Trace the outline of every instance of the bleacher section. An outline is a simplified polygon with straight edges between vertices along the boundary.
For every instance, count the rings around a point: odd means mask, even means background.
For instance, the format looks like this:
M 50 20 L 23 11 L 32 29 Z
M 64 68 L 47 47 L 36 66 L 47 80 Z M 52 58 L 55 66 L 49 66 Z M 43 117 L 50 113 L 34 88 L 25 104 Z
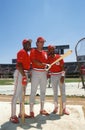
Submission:
M 16 64 L 0 64 L 0 78 L 13 78 L 13 74 L 15 69 L 16 69 Z M 65 63 L 66 77 L 68 78 L 75 77 L 73 78 L 78 77 L 79 77 L 79 73 L 78 66 L 77 62 L 67 62 Z
M 79 73 L 78 64 L 77 62 L 68 62 L 66 63 L 65 64 L 66 76 L 67 78 L 74 77 L 72 78 L 79 77 Z
M 13 78 L 13 75 L 14 71 L 16 68 L 15 64 L 0 64 L 0 78 Z

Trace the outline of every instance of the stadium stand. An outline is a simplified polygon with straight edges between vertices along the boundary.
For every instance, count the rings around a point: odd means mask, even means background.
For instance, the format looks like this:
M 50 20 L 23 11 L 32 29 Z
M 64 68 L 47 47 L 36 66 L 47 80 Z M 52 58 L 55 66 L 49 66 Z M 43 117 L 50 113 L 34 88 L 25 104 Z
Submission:
M 71 77 L 75 78 L 79 77 L 79 73 L 78 64 L 77 62 L 66 62 L 65 65 L 66 74 L 66 78 L 71 78 Z
M 14 65 L 16 64 L 0 64 L 0 78 L 13 78 L 13 74 L 16 66 Z
M 0 64 L 0 78 L 13 78 L 13 74 L 16 67 L 16 64 Z M 68 78 L 75 77 L 73 78 L 78 77 L 79 77 L 79 72 L 77 62 L 67 62 L 65 63 L 66 77 Z

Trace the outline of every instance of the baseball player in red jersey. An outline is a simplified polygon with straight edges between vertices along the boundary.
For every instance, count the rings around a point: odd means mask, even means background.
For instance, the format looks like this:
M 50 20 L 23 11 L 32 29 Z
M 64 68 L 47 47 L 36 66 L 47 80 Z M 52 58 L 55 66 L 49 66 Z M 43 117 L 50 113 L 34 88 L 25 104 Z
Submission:
M 47 56 L 46 52 L 42 50 L 43 48 L 44 43 L 45 41 L 43 37 L 38 37 L 36 43 L 37 48 L 36 49 L 32 49 L 30 53 L 30 57 L 32 64 L 32 72 L 31 83 L 31 87 L 30 102 L 30 116 L 33 117 L 34 117 L 34 112 L 33 108 L 35 99 L 36 92 L 39 84 L 40 86 L 40 99 L 41 105 L 40 114 L 47 115 L 49 115 L 47 111 L 45 110 L 44 109 L 44 105 L 45 95 L 47 80 L 47 71 L 46 73 L 45 68 L 47 60 Z
M 54 114 L 58 112 L 58 86 L 61 82 L 62 84 L 62 99 L 63 105 L 62 103 L 63 110 L 63 114 L 65 114 L 69 115 L 69 113 L 67 109 L 66 108 L 66 101 L 65 86 L 65 81 L 64 83 L 65 76 L 64 65 L 64 61 L 62 60 L 58 62 L 51 67 L 49 73 L 50 71 L 51 79 L 51 83 L 53 88 L 54 96 L 54 108 L 53 112 Z M 55 47 L 50 45 L 48 47 L 48 52 L 47 50 L 48 56 L 48 64 L 50 64 L 57 60 L 60 56 L 59 54 L 55 54 Z
M 25 39 L 22 41 L 23 49 L 20 50 L 17 54 L 17 58 L 16 69 L 14 73 L 14 94 L 12 99 L 11 110 L 11 114 L 10 121 L 14 123 L 19 123 L 19 119 L 18 118 L 16 115 L 16 106 L 17 100 L 19 100 L 20 106 L 20 110 L 19 117 L 23 116 L 21 114 L 22 104 L 21 106 L 22 102 L 22 92 L 23 88 L 21 87 L 24 87 L 24 93 L 25 93 L 28 80 L 28 71 L 30 68 L 30 57 L 28 53 L 29 49 L 30 51 L 31 45 L 32 40 L 30 38 L 29 40 Z M 24 117 L 26 118 L 30 118 L 29 117 L 28 115 L 24 113 Z

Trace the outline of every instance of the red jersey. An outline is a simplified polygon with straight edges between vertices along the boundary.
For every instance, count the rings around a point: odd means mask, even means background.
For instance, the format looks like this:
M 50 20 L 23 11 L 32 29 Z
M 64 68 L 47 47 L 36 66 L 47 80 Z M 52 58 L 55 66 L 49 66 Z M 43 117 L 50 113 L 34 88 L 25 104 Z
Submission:
M 62 67 L 64 64 L 63 58 L 62 60 L 61 60 L 55 64 L 50 68 L 50 72 L 57 73 L 57 72 L 61 72 L 62 71 Z M 48 60 L 48 64 L 50 64 L 57 60 L 60 56 L 59 54 L 55 54 L 55 56 L 53 57 L 49 56 L 47 62 Z
M 44 69 L 43 66 L 40 66 L 34 63 L 33 60 L 36 60 L 42 63 L 46 63 L 47 61 L 47 56 L 46 52 L 42 50 L 43 51 L 39 51 L 36 49 L 32 49 L 30 53 L 30 57 L 32 64 L 32 68 Z
M 28 53 L 23 49 L 21 49 L 17 54 L 17 63 L 22 63 L 24 71 L 25 70 L 31 69 L 30 68 L 30 57 Z M 18 69 L 18 65 L 16 65 L 17 67 Z

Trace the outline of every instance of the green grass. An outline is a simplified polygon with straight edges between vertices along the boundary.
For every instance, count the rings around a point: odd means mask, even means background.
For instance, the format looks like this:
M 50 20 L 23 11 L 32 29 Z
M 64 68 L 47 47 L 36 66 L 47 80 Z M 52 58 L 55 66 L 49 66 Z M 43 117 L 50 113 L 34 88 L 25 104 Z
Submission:
M 66 78 L 65 81 L 66 83 L 73 82 L 80 82 L 82 80 L 79 78 Z
M 14 80 L 12 79 L 0 79 L 0 85 L 13 85 Z
M 0 85 L 13 85 L 14 81 L 13 79 L 0 79 Z M 82 80 L 79 78 L 66 78 L 65 81 L 66 83 L 73 82 L 80 82 Z

